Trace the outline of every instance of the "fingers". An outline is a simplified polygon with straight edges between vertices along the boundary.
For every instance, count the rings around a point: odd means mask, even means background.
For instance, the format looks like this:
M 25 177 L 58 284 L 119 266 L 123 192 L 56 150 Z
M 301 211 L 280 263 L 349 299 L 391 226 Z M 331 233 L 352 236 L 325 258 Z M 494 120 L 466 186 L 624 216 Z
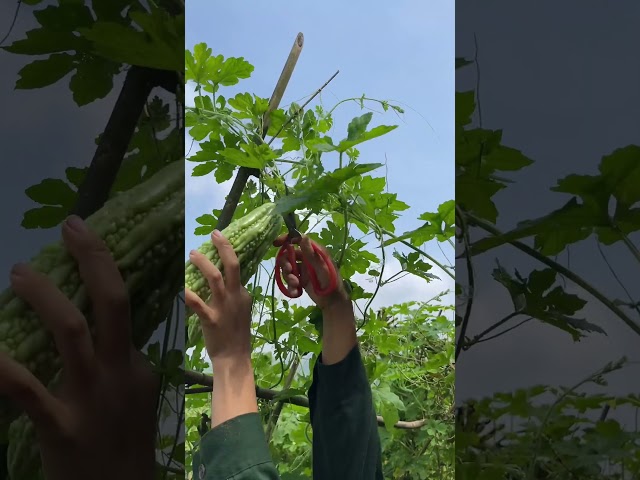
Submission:
M 288 233 L 286 233 L 281 235 L 274 240 L 273 245 L 276 247 L 281 247 L 287 241 L 288 237 Z
M 240 264 L 232 245 L 230 243 L 218 230 L 214 230 L 212 237 L 212 241 L 217 249 L 225 272 L 225 284 L 228 289 L 237 290 L 242 286 L 241 283 Z
M 203 300 L 196 294 L 192 291 L 186 288 L 185 291 L 185 302 L 186 306 L 190 309 L 201 319 L 209 317 L 209 308 Z
M 320 272 L 325 273 L 327 269 L 325 264 L 319 256 L 314 250 L 311 241 L 310 237 L 305 235 L 302 238 L 300 245 L 303 257 L 306 262 L 310 263 L 316 272 Z M 318 246 L 320 248 L 324 247 Z
M 33 421 L 37 428 L 46 428 L 57 423 L 63 408 L 59 400 L 54 397 L 36 377 L 23 366 L 12 359 L 5 352 L 0 352 L 0 396 L 7 396 L 18 407 L 24 410 Z
M 196 266 L 207 281 L 211 292 L 213 302 L 220 302 L 224 301 L 225 295 L 225 287 L 221 272 L 218 269 L 204 254 L 194 250 L 189 255 L 191 263 Z
M 128 294 L 123 280 L 116 263 L 103 240 L 87 228 L 85 224 L 79 217 L 70 216 L 62 227 L 62 236 L 69 251 L 78 263 L 79 272 L 91 300 L 96 329 L 97 341 L 97 350 L 106 360 L 117 363 L 128 361 L 131 349 L 131 324 Z
M 276 257 L 276 265 L 280 268 L 283 280 L 285 281 L 288 292 L 292 295 L 297 295 L 299 290 L 303 285 L 299 277 L 294 272 L 293 263 L 299 263 L 302 259 L 302 255 L 299 249 L 289 248 L 281 252 Z
M 30 305 L 43 322 L 45 326 L 52 334 L 66 370 L 72 379 L 83 381 L 90 377 L 95 361 L 93 344 L 88 325 L 83 315 L 75 306 L 56 286 L 48 277 L 35 271 L 28 266 L 19 264 L 14 267 L 11 274 L 11 282 L 14 293 Z

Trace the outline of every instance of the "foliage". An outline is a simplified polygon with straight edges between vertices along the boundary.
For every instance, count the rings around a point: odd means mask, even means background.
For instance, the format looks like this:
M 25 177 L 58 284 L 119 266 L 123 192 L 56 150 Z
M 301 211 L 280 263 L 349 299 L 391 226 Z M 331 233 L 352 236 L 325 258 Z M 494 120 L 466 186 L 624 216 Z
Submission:
M 164 0 L 149 5 L 135 0 L 93 0 L 89 2 L 59 2 L 40 7 L 41 0 L 29 0 L 22 3 L 36 7 L 32 12 L 39 26 L 27 32 L 25 37 L 1 48 L 10 53 L 39 57 L 23 67 L 16 82 L 15 89 L 39 89 L 60 82 L 69 77 L 68 86 L 75 104 L 81 107 L 104 98 L 111 93 L 118 77 L 124 76 L 133 66 L 172 71 L 181 77 L 183 70 L 182 45 L 184 41 L 184 14 L 175 14 L 179 2 Z M 178 88 L 178 94 L 169 101 L 158 95 L 146 100 L 144 112 L 139 119 L 111 192 L 112 196 L 129 189 L 147 179 L 169 162 L 180 161 L 183 154 L 183 131 L 176 113 L 181 113 L 182 94 Z M 184 444 L 177 440 L 174 425 L 169 432 L 164 422 L 176 416 L 181 382 L 180 368 L 183 362 L 183 354 L 177 346 L 170 343 L 177 321 L 174 312 L 168 312 L 167 320 L 163 324 L 165 335 L 164 341 L 147 346 L 147 357 L 165 378 L 159 405 L 159 433 L 157 441 L 157 457 L 162 471 L 168 466 L 165 479 L 180 478 L 184 467 Z M 25 213 L 22 224 L 25 229 L 52 228 L 60 224 L 76 204 L 78 188 L 84 180 L 88 167 L 68 166 L 62 178 L 48 178 L 26 189 L 26 195 L 38 205 Z M 182 306 L 177 297 L 174 310 Z
M 245 58 L 224 58 L 202 42 L 186 53 L 186 82 L 192 82 L 195 90 L 194 105 L 186 108 L 186 127 L 200 149 L 186 158 L 194 164 L 192 176 L 211 175 L 219 184 L 232 179 L 239 166 L 259 169 L 260 177 L 247 183 L 232 218 L 241 217 L 265 201 L 276 201 L 281 212 L 295 212 L 300 230 L 327 247 L 350 286 L 358 314 L 360 340 L 377 410 L 386 424 L 380 430 L 384 448 L 384 466 L 388 479 L 427 478 L 453 478 L 453 326 L 444 314 L 453 307 L 441 305 L 441 294 L 429 301 L 422 299 L 374 311 L 370 304 L 380 289 L 404 275 L 414 275 L 424 282 L 452 274 L 452 267 L 440 264 L 421 249 L 429 240 L 450 244 L 455 229 L 453 201 L 444 202 L 436 212 L 423 212 L 418 229 L 398 234 L 394 223 L 410 206 L 387 190 L 385 177 L 372 174 L 381 164 L 361 162 L 358 146 L 393 132 L 396 126 L 373 125 L 372 103 L 389 112 L 404 113 L 401 108 L 391 103 L 362 97 L 345 100 L 328 109 L 320 104 L 304 109 L 295 104 L 269 112 L 265 140 L 261 139 L 269 101 L 252 93 L 225 94 L 225 89 L 253 75 L 254 68 Z M 271 249 L 255 279 L 247 286 L 254 298 L 253 360 L 258 386 L 271 389 L 282 386 L 276 399 L 305 394 L 311 383 L 310 370 L 320 349 L 322 330 L 321 317 L 316 307 L 293 303 L 276 297 L 272 275 L 275 249 Z M 284 479 L 310 478 L 310 430 L 309 409 L 288 404 L 277 419 L 277 427 L 269 439 L 273 456 Z M 198 430 L 202 414 L 210 411 L 210 393 L 189 393 L 186 412 L 187 465 L 200 438 Z M 210 367 L 203 354 L 204 345 L 200 340 L 187 351 L 187 369 L 210 373 Z M 334 125 L 334 110 L 349 104 L 359 105 L 361 112 L 345 128 Z M 198 216 L 196 235 L 207 235 L 216 227 L 222 208 Z M 274 401 L 259 400 L 267 433 L 274 425 Z M 402 271 L 394 275 L 385 275 L 385 264 L 392 255 L 401 263 Z M 425 419 L 423 427 L 405 431 L 392 426 L 398 421 L 411 421 Z M 373 291 L 355 280 L 359 274 L 374 284 Z M 389 244 L 403 245 L 403 249 L 388 253 Z M 330 135 L 347 130 L 338 140 Z M 338 166 L 329 170 L 331 160 Z
M 458 277 L 456 288 L 461 304 L 457 314 L 459 353 L 499 337 L 508 338 L 508 333 L 531 321 L 538 321 L 568 333 L 574 342 L 607 332 L 599 325 L 578 316 L 589 302 L 598 301 L 635 334 L 640 334 L 638 302 L 629 294 L 626 300 L 610 299 L 577 272 L 551 258 L 580 242 L 595 240 L 604 261 L 609 264 L 602 246 L 622 245 L 635 260 L 640 260 L 640 253 L 629 235 L 640 230 L 640 147 L 632 145 L 618 149 L 602 158 L 597 175 L 570 174 L 560 180 L 550 189 L 566 199 L 557 209 L 539 218 L 521 221 L 510 231 L 501 233 L 496 226 L 500 212 L 493 197 L 514 182 L 500 175 L 522 170 L 533 162 L 516 149 L 501 144 L 502 131 L 472 127 L 472 117 L 477 110 L 476 91 L 456 92 L 456 213 L 459 229 L 457 237 L 467 269 L 467 278 Z M 625 361 L 611 362 L 600 371 L 570 388 L 539 385 L 509 393 L 498 393 L 488 398 L 471 400 L 458 407 L 456 434 L 456 473 L 460 479 L 530 479 L 537 478 L 624 479 L 640 477 L 640 434 L 607 417 L 610 408 L 637 412 L 640 405 L 637 395 L 617 396 L 580 391 L 588 384 L 606 385 L 605 375 L 625 367 Z M 491 253 L 507 243 L 545 266 L 523 275 L 522 270 L 497 264 L 492 276 L 503 288 L 514 309 L 511 313 L 471 338 L 467 333 L 474 300 L 474 261 L 476 256 Z M 455 68 L 470 68 L 475 62 L 457 58 Z M 567 293 L 567 280 L 581 289 L 577 293 Z

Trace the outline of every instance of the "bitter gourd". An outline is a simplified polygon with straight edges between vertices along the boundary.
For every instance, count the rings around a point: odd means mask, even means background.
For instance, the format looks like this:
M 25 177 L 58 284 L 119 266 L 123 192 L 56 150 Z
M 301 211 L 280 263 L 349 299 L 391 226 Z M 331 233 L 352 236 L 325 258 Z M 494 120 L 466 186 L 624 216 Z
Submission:
M 263 258 L 282 228 L 283 224 L 283 217 L 277 212 L 275 203 L 268 202 L 230 223 L 221 233 L 232 245 L 240 263 L 241 275 L 241 281 L 244 286 L 256 272 Z M 196 266 L 188 260 L 185 265 L 185 287 L 192 291 L 205 301 L 210 301 L 210 292 L 208 283 Z M 200 337 L 200 325 L 198 320 L 191 310 L 187 308 L 187 347 L 193 346 Z M 209 240 L 200 246 L 197 251 L 205 255 L 221 272 L 224 277 L 224 268 L 215 245 Z
M 108 200 L 101 209 L 86 220 L 88 227 L 104 239 L 121 272 L 133 305 L 147 295 L 151 295 L 138 313 L 139 322 L 134 322 L 134 332 L 138 344 L 151 334 L 163 319 L 152 316 L 154 311 L 162 315 L 162 304 L 166 302 L 165 293 L 152 292 L 158 289 L 150 286 L 162 279 L 161 283 L 171 283 L 166 295 L 170 301 L 181 289 L 181 277 L 177 265 L 183 251 L 184 239 L 184 162 L 178 161 L 169 164 L 143 183 Z M 47 386 L 62 367 L 52 336 L 32 309 L 8 288 L 0 296 L 0 349 L 25 366 Z M 31 267 L 47 275 L 86 316 L 91 329 L 93 324 L 89 300 L 75 261 L 61 241 L 45 248 L 30 261 Z M 0 436 L 6 439 L 9 425 L 20 413 L 6 398 L 0 398 Z M 173 264 L 174 279 L 168 280 L 167 273 Z

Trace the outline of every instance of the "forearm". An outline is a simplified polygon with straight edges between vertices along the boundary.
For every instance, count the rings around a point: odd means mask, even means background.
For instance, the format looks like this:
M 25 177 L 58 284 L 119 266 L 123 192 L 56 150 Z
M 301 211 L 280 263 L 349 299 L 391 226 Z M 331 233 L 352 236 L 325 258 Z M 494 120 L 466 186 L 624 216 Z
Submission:
M 212 394 L 212 406 L 211 427 L 213 428 L 237 416 L 258 411 L 254 376 L 250 356 L 246 356 L 241 359 L 218 359 L 212 361 L 214 382 Z
M 353 310 L 353 306 L 350 300 L 345 299 L 333 303 L 323 309 L 322 363 L 326 365 L 331 365 L 341 362 L 349 353 L 357 343 L 357 339 L 355 321 Z

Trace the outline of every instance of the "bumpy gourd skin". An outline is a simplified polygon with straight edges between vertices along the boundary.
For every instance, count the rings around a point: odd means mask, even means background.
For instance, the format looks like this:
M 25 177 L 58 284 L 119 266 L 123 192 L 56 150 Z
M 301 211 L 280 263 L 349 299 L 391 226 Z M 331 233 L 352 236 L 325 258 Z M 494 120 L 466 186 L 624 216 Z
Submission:
M 166 294 L 171 301 L 181 289 L 179 265 L 183 265 L 184 223 L 184 161 L 176 161 L 169 164 L 143 183 L 126 192 L 116 195 L 86 221 L 88 227 L 104 239 L 119 267 L 131 298 L 148 298 L 138 313 L 139 322 L 134 321 L 133 329 L 138 346 L 142 346 L 164 318 L 154 318 L 150 313 L 168 310 Z M 31 308 L 8 288 L 0 296 L 0 349 L 25 366 L 45 385 L 49 385 L 62 366 L 51 335 Z M 93 322 L 87 293 L 78 273 L 77 265 L 61 241 L 45 248 L 30 261 L 31 267 L 47 275 L 76 305 L 85 315 L 93 331 Z M 5 398 L 0 398 L 0 437 L 6 440 L 9 424 L 21 413 Z M 173 279 L 168 280 L 167 272 L 172 270 Z M 158 279 L 164 279 L 163 285 L 156 286 Z
M 244 286 L 256 272 L 263 258 L 277 236 L 281 232 L 283 224 L 283 217 L 277 212 L 275 203 L 265 203 L 242 217 L 237 219 L 221 232 L 232 245 L 240 263 L 241 271 L 241 281 Z M 210 293 L 208 283 L 199 270 L 187 260 L 185 267 L 185 287 L 192 291 L 205 301 L 210 300 Z M 197 316 L 187 308 L 187 347 L 194 346 L 201 337 L 200 325 Z M 207 241 L 197 250 L 203 254 L 224 274 L 224 269 L 216 248 L 211 241 Z

